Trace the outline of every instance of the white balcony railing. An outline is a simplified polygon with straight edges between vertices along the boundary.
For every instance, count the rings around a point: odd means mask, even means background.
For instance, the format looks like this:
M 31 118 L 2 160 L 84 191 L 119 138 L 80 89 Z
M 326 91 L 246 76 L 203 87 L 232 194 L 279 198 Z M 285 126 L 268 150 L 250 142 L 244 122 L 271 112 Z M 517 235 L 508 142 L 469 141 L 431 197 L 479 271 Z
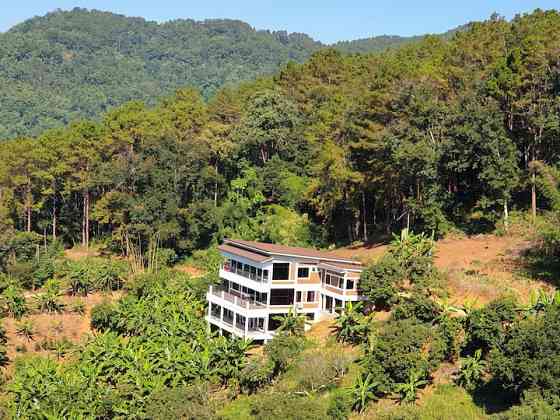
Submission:
M 255 269 L 255 273 L 254 271 L 242 269 L 237 268 L 235 264 L 230 264 L 226 263 L 221 266 L 222 270 L 226 271 L 260 283 L 268 283 L 268 271 L 266 270 Z M 267 273 L 265 276 L 265 272 Z
M 267 305 L 258 301 L 252 300 L 247 297 L 239 295 L 234 290 L 227 291 L 223 288 L 218 286 L 210 286 L 209 294 L 220 298 L 230 302 L 241 308 L 249 310 L 250 309 L 266 309 Z

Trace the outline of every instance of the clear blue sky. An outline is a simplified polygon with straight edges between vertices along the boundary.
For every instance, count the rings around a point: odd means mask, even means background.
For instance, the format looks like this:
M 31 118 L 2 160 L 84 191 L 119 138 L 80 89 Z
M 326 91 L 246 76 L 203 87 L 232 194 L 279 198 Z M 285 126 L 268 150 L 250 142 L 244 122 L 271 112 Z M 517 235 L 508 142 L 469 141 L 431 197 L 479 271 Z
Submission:
M 490 16 L 493 11 L 511 19 L 515 14 L 531 11 L 537 8 L 545 9 L 560 8 L 560 1 L 555 0 L 349 0 L 148 0 L 6 0 L 0 13 L 0 31 L 5 31 L 15 24 L 33 16 L 42 15 L 57 8 L 68 9 L 75 7 L 95 8 L 133 16 L 140 16 L 150 20 L 163 21 L 179 18 L 192 18 L 198 20 L 213 18 L 231 18 L 245 21 L 258 29 L 287 30 L 291 32 L 304 32 L 319 40 L 328 43 L 385 34 L 408 35 L 442 32 L 472 20 L 481 20 Z

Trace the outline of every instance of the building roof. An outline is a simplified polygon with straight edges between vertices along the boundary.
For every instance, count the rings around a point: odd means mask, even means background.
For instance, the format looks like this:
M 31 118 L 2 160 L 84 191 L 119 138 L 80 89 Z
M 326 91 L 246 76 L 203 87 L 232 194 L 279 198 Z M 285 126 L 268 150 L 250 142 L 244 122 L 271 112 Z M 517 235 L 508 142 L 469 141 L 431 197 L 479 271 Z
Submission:
M 218 248 L 220 251 L 240 256 L 255 262 L 262 263 L 272 258 L 270 256 L 257 253 L 226 244 L 218 245 Z
M 351 271 L 362 272 L 363 266 L 359 262 L 353 263 L 334 262 L 330 261 L 320 262 L 319 267 L 329 269 L 336 271 Z
M 260 253 L 270 256 L 278 255 L 283 256 L 303 257 L 317 260 L 317 262 L 328 261 L 335 263 L 347 264 L 349 268 L 360 269 L 361 263 L 348 258 L 336 256 L 337 255 L 327 251 L 321 251 L 309 248 L 287 246 L 260 242 L 229 239 L 225 239 L 224 244 L 227 246 L 233 245 L 237 251 L 241 247 L 248 251 Z

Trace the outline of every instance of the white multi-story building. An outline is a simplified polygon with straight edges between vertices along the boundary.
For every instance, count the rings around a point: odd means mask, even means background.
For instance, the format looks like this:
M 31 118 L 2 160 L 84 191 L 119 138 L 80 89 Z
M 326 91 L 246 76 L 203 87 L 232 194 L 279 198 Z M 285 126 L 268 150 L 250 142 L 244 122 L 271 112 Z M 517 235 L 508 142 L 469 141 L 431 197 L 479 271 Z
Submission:
M 300 314 L 305 314 L 309 322 L 315 322 L 325 315 L 334 315 L 345 306 L 346 302 L 359 300 L 357 284 L 363 267 L 359 262 L 346 258 L 338 257 L 334 253 L 304 248 L 282 246 L 268 243 L 226 239 L 218 248 L 226 260 L 218 273 L 222 284 L 218 286 L 211 286 L 207 294 L 208 306 L 207 319 L 211 327 L 238 336 L 260 341 L 270 340 L 279 324 L 277 315 L 286 314 L 291 310 Z

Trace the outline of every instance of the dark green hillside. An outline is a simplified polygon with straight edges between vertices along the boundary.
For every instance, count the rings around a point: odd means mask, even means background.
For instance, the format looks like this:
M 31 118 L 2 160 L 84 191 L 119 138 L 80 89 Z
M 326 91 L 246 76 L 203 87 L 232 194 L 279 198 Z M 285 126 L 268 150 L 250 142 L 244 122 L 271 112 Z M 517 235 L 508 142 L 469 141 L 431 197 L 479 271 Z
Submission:
M 90 11 L 78 8 L 71 11 L 57 11 L 25 21 L 0 36 L 0 139 L 39 134 L 45 129 L 61 126 L 76 119 L 97 117 L 110 108 L 131 100 L 141 100 L 150 104 L 184 86 L 195 86 L 207 98 L 224 85 L 231 85 L 275 72 L 288 61 L 303 62 L 324 45 L 303 34 L 289 34 L 284 31 L 273 32 L 256 30 L 244 22 L 232 20 L 210 20 L 202 22 L 191 20 L 176 20 L 161 24 L 100 11 Z M 333 47 L 345 52 L 365 52 L 380 51 L 392 46 L 413 41 L 417 38 L 377 37 L 369 39 L 337 44 Z
M 182 86 L 195 85 L 207 97 L 223 85 L 253 79 L 257 76 L 274 72 L 283 64 L 291 60 L 301 62 L 322 46 L 305 35 L 282 32 L 257 31 L 244 22 L 229 20 L 216 20 L 201 22 L 190 20 L 177 20 L 162 24 L 147 21 L 141 18 L 130 18 L 105 12 L 76 9 L 70 11 L 56 11 L 45 16 L 30 19 L 0 36 L 0 138 L 38 134 L 43 130 L 83 117 L 95 117 L 109 108 L 132 99 L 138 99 L 150 103 Z

